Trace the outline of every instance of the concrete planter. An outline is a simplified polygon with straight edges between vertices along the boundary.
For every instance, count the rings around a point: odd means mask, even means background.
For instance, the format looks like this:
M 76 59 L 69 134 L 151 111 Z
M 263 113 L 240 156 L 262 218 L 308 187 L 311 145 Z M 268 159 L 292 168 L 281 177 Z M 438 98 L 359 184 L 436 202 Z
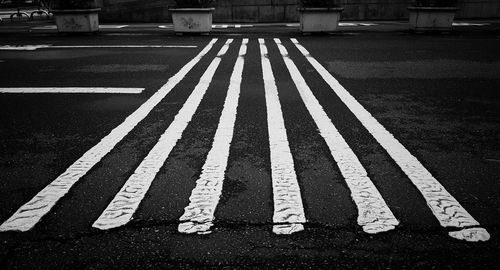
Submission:
M 54 10 L 50 11 L 54 14 L 55 21 L 59 32 L 67 33 L 78 32 L 82 33 L 87 32 L 95 32 L 99 30 L 98 12 L 100 11 L 100 8 L 96 8 L 92 9 L 65 10 Z
M 213 8 L 176 8 L 174 9 L 168 9 L 171 13 L 174 26 L 174 31 L 178 33 L 209 33 L 212 29 L 212 14 L 215 9 Z
M 431 31 L 450 31 L 451 29 L 455 14 L 458 8 L 452 7 L 408 7 L 409 13 L 409 20 L 410 30 L 418 32 Z
M 300 28 L 302 32 L 333 32 L 337 30 L 341 12 L 343 11 L 343 8 L 299 8 L 298 10 L 300 14 Z

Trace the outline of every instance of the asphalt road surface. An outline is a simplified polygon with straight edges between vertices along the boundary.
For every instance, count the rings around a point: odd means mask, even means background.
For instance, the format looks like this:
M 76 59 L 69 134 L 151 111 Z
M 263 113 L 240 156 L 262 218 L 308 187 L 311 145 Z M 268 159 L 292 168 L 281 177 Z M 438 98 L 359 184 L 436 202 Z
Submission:
M 73 36 L 42 35 L 6 36 L 0 42 L 0 269 L 13 269 L 244 268 L 375 269 L 493 269 L 498 266 L 500 250 L 500 38 L 490 34 L 413 35 L 401 32 L 308 36 L 252 33 L 247 35 L 175 36 L 124 33 L 119 35 Z

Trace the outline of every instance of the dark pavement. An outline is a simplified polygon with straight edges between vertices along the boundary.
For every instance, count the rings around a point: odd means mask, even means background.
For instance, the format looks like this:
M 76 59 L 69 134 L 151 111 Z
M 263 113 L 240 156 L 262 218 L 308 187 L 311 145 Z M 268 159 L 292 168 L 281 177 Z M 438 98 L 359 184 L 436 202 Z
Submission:
M 175 36 L 171 30 L 156 27 L 109 29 L 95 35 L 58 35 L 52 30 L 8 32 L 6 24 L 0 27 L 0 46 L 49 44 L 53 46 L 166 45 L 198 46 L 194 48 L 53 48 L 28 51 L 0 50 L 0 87 L 141 87 L 146 89 L 140 94 L 0 94 L 0 223 L 6 220 L 135 111 L 214 38 L 219 38 L 214 47 L 145 118 L 74 186 L 34 228 L 26 232 L 0 232 L 0 268 L 5 269 L 255 268 L 364 269 L 495 269 L 499 262 L 500 188 L 500 40 L 496 24 L 458 28 L 446 35 L 415 35 L 389 21 L 375 30 L 369 26 L 347 26 L 339 34 L 301 36 L 293 26 L 280 25 L 244 28 L 218 28 L 209 36 Z M 457 228 L 442 228 L 427 205 L 422 195 L 393 160 L 290 41 L 294 37 L 390 132 L 418 159 L 447 190 L 492 236 L 487 242 L 468 242 L 447 236 Z M 330 119 L 356 155 L 400 224 L 392 231 L 367 235 L 357 223 L 357 209 L 348 187 L 295 86 L 273 38 L 281 38 L 290 56 Z M 212 145 L 242 38 L 249 38 L 233 138 L 220 201 L 216 211 L 212 233 L 204 235 L 179 234 L 177 227 Z M 106 231 L 95 229 L 92 225 L 172 122 L 227 38 L 234 38 L 196 112 L 159 172 L 130 222 L 124 226 Z M 304 231 L 288 235 L 273 235 L 273 197 L 265 91 L 262 75 L 258 38 L 265 38 L 279 94 L 288 139 L 307 220 Z

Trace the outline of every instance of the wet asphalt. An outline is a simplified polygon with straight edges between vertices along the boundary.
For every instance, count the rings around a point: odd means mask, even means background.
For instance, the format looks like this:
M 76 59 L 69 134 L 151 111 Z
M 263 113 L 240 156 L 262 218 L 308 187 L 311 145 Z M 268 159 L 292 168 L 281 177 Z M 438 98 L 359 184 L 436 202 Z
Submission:
M 475 34 L 415 35 L 405 32 L 361 33 L 320 36 L 272 33 L 261 34 L 196 36 L 130 35 L 111 36 L 7 35 L 0 40 L 0 45 L 30 44 L 83 45 L 149 44 L 194 45 L 198 48 L 135 49 L 50 49 L 31 51 L 0 51 L 0 87 L 145 87 L 142 94 L 0 94 L 0 223 L 8 218 L 143 103 L 213 38 L 219 39 L 214 47 L 152 112 L 62 198 L 50 212 L 29 232 L 0 232 L 0 269 L 224 268 L 389 269 L 494 269 L 499 262 L 500 204 L 500 50 L 498 34 L 484 33 Z M 448 237 L 449 229 L 441 227 L 418 191 L 390 157 L 328 86 L 290 41 L 293 36 L 388 130 L 408 149 L 492 236 L 488 242 L 470 243 Z M 358 157 L 400 224 L 395 230 L 375 235 L 366 234 L 356 222 L 357 212 L 348 188 L 296 89 L 276 46 L 271 40 L 279 36 L 309 86 L 331 120 Z M 206 235 L 183 235 L 177 232 L 178 219 L 182 214 L 212 143 L 241 41 L 246 36 L 249 40 L 236 122 L 222 194 L 216 213 L 213 233 Z M 196 113 L 158 174 L 131 222 L 125 226 L 106 232 L 90 227 L 170 124 L 227 38 L 235 39 L 222 61 Z M 288 236 L 272 234 L 273 204 L 266 109 L 258 40 L 261 36 L 266 39 L 307 219 L 304 231 Z

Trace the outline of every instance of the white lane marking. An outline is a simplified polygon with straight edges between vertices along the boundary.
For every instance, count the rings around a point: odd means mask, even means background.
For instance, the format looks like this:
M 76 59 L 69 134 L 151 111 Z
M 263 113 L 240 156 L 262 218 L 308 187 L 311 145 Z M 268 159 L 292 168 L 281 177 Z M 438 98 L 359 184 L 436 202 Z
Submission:
M 191 45 L 66 45 L 59 45 L 42 44 L 38 45 L 8 45 L 0 46 L 0 50 L 28 51 L 31 51 L 41 49 L 71 49 L 100 48 L 196 48 L 199 46 Z
M 129 178 L 121 189 L 100 216 L 93 224 L 92 227 L 104 230 L 118 227 L 126 224 L 132 219 L 133 215 L 147 192 L 156 175 L 168 157 L 171 151 L 182 136 L 183 132 L 191 120 L 203 98 L 221 61 L 221 58 L 227 51 L 232 39 L 228 39 L 202 76 L 191 94 L 168 128 L 162 135 L 159 140 Z
M 57 26 L 55 25 L 46 25 L 42 26 L 32 27 L 31 30 L 57 30 Z
M 64 173 L 59 176 L 28 202 L 22 206 L 6 221 L 0 227 L 0 231 L 27 231 L 37 224 L 43 216 L 48 213 L 58 200 L 62 198 L 78 180 L 82 177 L 93 167 L 123 139 L 139 122 L 143 120 L 164 97 L 173 89 L 213 46 L 217 39 L 212 39 L 204 49 L 173 76 L 163 86 L 135 111 L 125 119 L 126 120 L 113 130 L 97 144 L 71 165 L 67 169 Z
M 58 26 L 54 25 L 46 25 L 42 26 L 32 27 L 31 30 L 56 30 Z M 99 29 L 119 29 L 127 27 L 129 25 L 99 25 Z
M 301 197 L 300 188 L 298 184 L 291 152 L 289 146 L 282 112 L 276 84 L 264 39 L 259 39 L 261 58 L 263 77 L 265 90 L 270 150 L 274 208 L 273 221 L 273 232 L 277 234 L 289 234 L 304 230 L 303 224 L 306 220 Z
M 343 23 L 339 22 L 338 25 L 341 26 L 356 26 L 359 24 L 353 23 Z
M 196 48 L 199 46 L 191 45 L 77 45 L 73 46 L 51 46 L 47 48 L 101 48 Z
M 5 50 L 24 51 L 31 51 L 43 48 L 46 48 L 52 45 L 47 44 L 43 44 L 41 45 L 4 45 L 0 46 L 0 50 Z
M 160 28 L 164 28 L 168 29 L 173 28 L 173 25 L 161 25 L 157 26 Z
M 243 39 L 235 65 L 231 77 L 227 95 L 213 142 L 212 147 L 203 166 L 201 175 L 196 182 L 196 186 L 192 191 L 189 205 L 185 208 L 185 212 L 180 218 L 181 222 L 178 227 L 178 231 L 182 233 L 194 233 L 203 234 L 210 233 L 210 229 L 213 225 L 214 213 L 219 202 L 222 191 L 223 183 L 229 155 L 230 146 L 233 136 L 233 131 L 237 113 L 237 109 L 244 64 L 247 47 L 248 39 Z
M 340 21 L 339 26 L 374 26 L 378 24 L 368 23 L 351 23 L 345 22 L 341 22 Z
M 488 23 L 475 23 L 459 22 L 454 22 L 453 21 L 452 26 L 482 26 L 491 25 Z
M 99 25 L 99 29 L 119 29 L 127 27 L 129 25 Z
M 320 133 L 329 147 L 331 153 L 347 183 L 353 200 L 357 206 L 358 210 L 358 217 L 357 222 L 362 227 L 365 232 L 373 234 L 382 232 L 394 229 L 399 223 L 387 205 L 379 192 L 368 176 L 366 171 L 355 154 L 329 118 L 321 105 L 317 100 L 298 69 L 289 56 L 288 52 L 279 39 L 275 38 L 274 40 L 277 44 L 291 77 L 293 80 L 306 107 L 317 125 Z
M 295 39 L 291 39 L 300 52 L 301 52 L 337 95 L 392 158 L 399 166 L 421 193 L 434 215 L 443 227 L 449 227 L 468 228 L 450 234 L 452 237 L 469 241 L 487 241 L 490 237 L 488 232 L 481 228 L 469 228 L 481 226 L 440 183 L 432 175 L 417 159 L 358 102 L 314 57 Z
M 241 25 L 239 24 L 237 24 L 236 23 L 235 28 L 241 28 Z
M 0 88 L 0 93 L 33 93 L 37 94 L 42 93 L 111 93 L 134 94 L 139 94 L 143 92 L 145 88 L 123 88 L 101 87 L 21 87 L 17 88 L 13 87 L 7 88 Z

